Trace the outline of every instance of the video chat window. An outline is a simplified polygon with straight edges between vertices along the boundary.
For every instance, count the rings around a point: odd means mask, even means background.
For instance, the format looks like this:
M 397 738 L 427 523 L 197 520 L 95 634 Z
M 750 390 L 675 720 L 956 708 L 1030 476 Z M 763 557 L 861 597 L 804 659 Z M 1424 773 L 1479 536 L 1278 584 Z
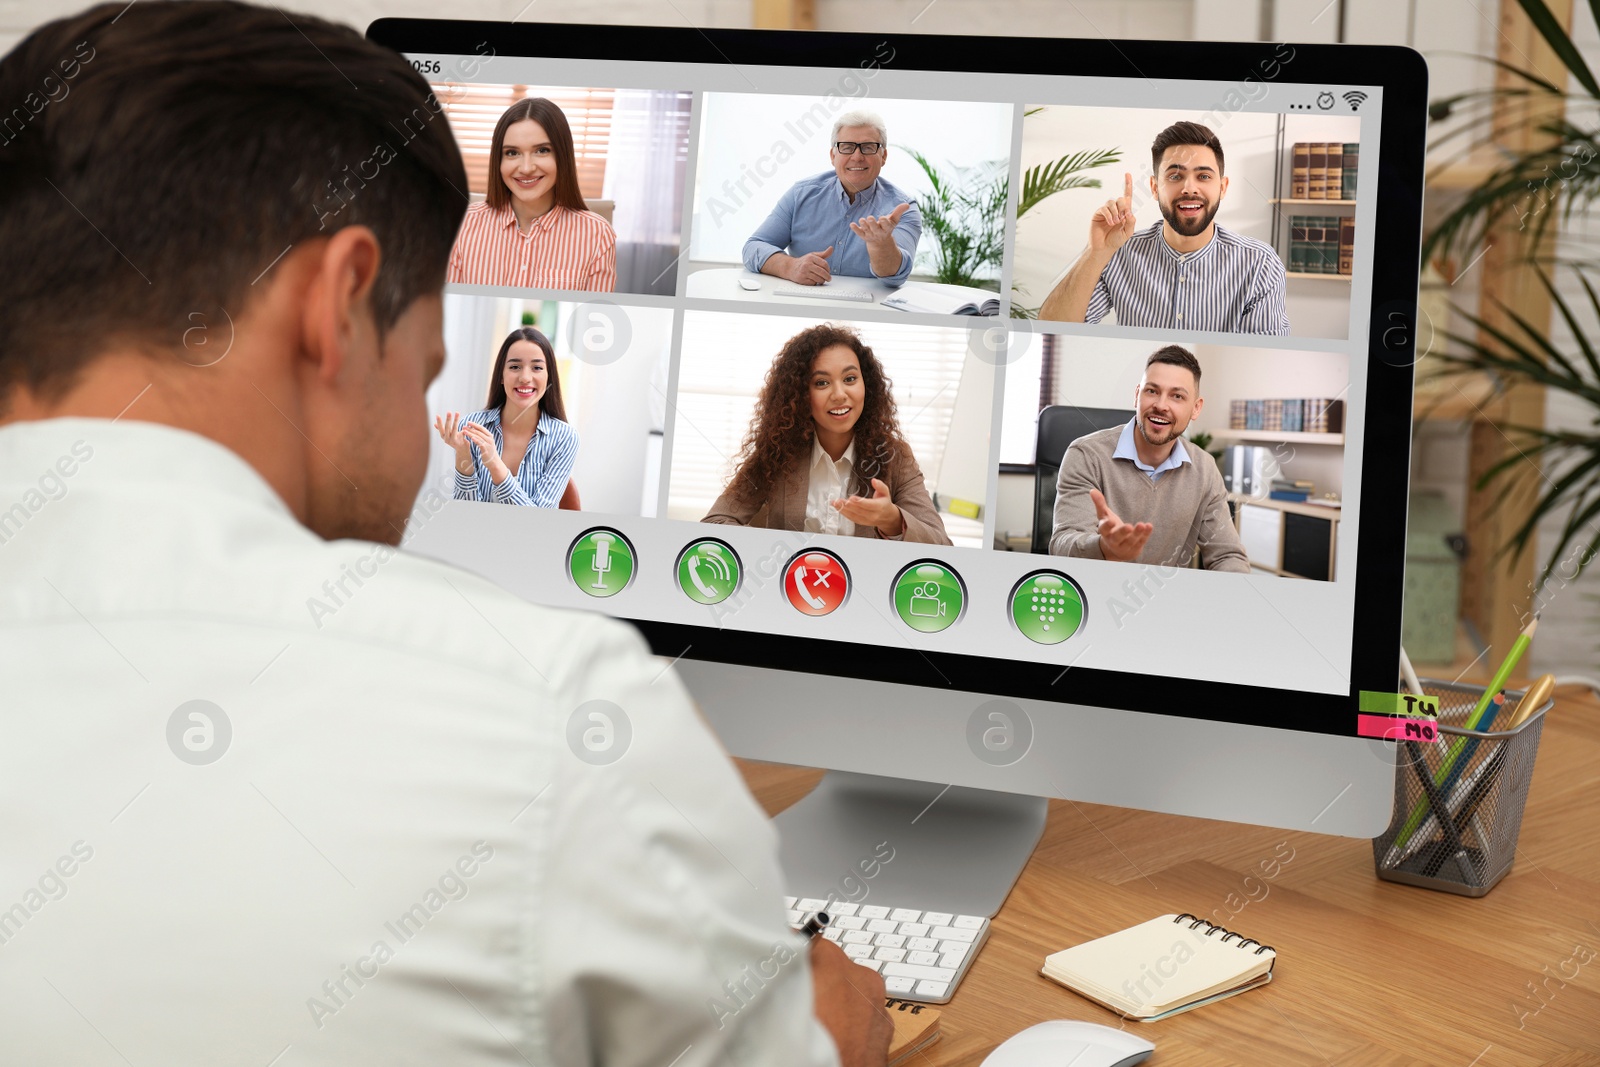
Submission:
M 454 499 L 515 506 L 650 517 L 657 511 L 672 323 L 671 309 L 562 301 L 446 294 L 444 306 L 446 364 L 427 394 L 433 433 L 428 485 Z
M 885 537 L 915 544 L 983 547 L 983 523 L 977 516 L 986 495 L 995 367 L 975 354 L 968 330 L 927 325 L 837 321 L 830 319 L 690 311 L 685 314 L 674 415 L 667 518 L 861 537 Z M 830 502 L 875 497 L 894 505 L 904 518 L 899 532 L 880 533 L 870 509 L 838 509 Z M 849 457 L 823 451 L 824 439 L 850 449 Z
M 432 84 L 462 151 L 472 200 L 451 256 L 448 279 L 453 284 L 664 295 L 676 293 L 676 262 L 681 250 L 681 218 L 692 94 L 687 91 L 439 82 Z
M 1345 339 L 1349 330 L 1360 119 L 1354 116 L 1291 115 L 1245 112 L 1206 114 L 1196 111 L 1045 106 L 1027 108 L 1021 150 L 1023 170 L 1074 161 L 1082 163 L 1062 176 L 1084 184 L 1049 194 L 1017 219 L 1013 301 L 1040 319 L 1157 329 Z M 1112 225 L 1103 218 L 1108 202 L 1127 199 L 1131 181 L 1131 217 Z M 1204 248 L 1182 248 L 1214 222 L 1217 237 Z M 1189 144 L 1208 130 L 1223 151 L 1219 162 L 1213 149 Z M 1152 147 L 1162 142 L 1162 172 L 1156 173 Z M 1320 170 L 1312 169 L 1314 147 Z
M 1000 474 L 1021 483 L 1001 490 L 997 527 L 1014 550 L 1068 557 L 1110 558 L 1086 548 L 1105 516 L 1089 491 L 1099 491 L 1105 510 L 1124 522 L 1153 527 L 1138 553 L 1124 563 L 1332 581 L 1346 471 L 1342 413 L 1350 379 L 1347 355 L 1238 345 L 1043 334 L 1017 338 L 1021 350 L 1007 369 L 1000 457 L 1002 464 L 1035 464 L 1040 475 Z M 1164 463 L 1140 463 L 1140 437 L 1148 447 L 1180 439 Z
M 831 304 L 937 314 L 998 314 L 1013 107 L 1009 104 L 956 101 L 706 93 L 703 99 L 686 296 L 752 302 Z

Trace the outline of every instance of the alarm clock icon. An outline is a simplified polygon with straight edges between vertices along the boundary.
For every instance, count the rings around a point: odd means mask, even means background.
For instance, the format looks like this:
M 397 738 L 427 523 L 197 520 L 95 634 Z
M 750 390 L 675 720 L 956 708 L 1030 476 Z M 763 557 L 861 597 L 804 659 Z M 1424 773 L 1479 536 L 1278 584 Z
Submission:
M 1318 107 L 1323 110 L 1328 110 L 1333 107 L 1335 100 L 1334 95 L 1330 92 L 1324 91 L 1318 95 L 1316 102 Z

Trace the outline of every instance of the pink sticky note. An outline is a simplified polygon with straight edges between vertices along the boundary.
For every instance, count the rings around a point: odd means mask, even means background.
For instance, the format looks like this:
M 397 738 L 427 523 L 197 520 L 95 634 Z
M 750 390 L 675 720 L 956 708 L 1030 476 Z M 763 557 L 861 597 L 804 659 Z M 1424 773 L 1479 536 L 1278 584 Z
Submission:
M 1410 716 L 1391 716 L 1368 714 L 1358 714 L 1357 736 L 1385 739 L 1433 742 L 1439 738 L 1436 719 Z

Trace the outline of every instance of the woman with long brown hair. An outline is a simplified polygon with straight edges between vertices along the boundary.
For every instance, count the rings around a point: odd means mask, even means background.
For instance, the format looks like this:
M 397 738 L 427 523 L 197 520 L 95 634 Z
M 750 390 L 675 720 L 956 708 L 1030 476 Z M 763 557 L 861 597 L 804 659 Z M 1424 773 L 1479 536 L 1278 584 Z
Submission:
M 611 292 L 616 288 L 616 237 L 610 222 L 587 208 L 578 184 L 576 159 L 571 129 L 561 108 L 546 98 L 518 100 L 499 119 L 492 139 L 485 201 L 469 205 L 452 252 L 447 281 L 457 283 Z
M 767 373 L 732 479 L 702 521 L 951 545 L 910 448 L 899 430 L 891 384 L 875 354 L 851 328 L 824 323 L 801 331 L 786 342 Z
M 525 326 L 511 332 L 502 344 L 494 368 L 485 409 L 464 416 L 452 411 L 436 417 L 435 427 L 441 438 L 455 450 L 455 498 L 550 508 L 558 507 L 576 460 L 579 436 L 566 420 L 552 343 L 537 329 Z

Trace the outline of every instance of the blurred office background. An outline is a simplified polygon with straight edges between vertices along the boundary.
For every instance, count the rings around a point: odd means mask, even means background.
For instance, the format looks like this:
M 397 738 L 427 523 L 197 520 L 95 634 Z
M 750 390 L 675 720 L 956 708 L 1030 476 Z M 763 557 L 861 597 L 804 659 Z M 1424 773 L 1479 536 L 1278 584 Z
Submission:
M 1091 37 L 1392 44 L 1412 46 L 1429 59 L 1431 99 L 1496 85 L 1495 59 L 1541 72 L 1583 92 L 1529 25 L 1516 0 L 915 0 L 611 0 L 461 0 L 447 8 L 429 0 L 287 0 L 285 6 L 362 26 L 381 16 L 443 16 L 474 19 L 738 27 L 767 26 L 849 31 Z M 1479 474 L 1514 451 L 1501 427 L 1513 423 L 1592 432 L 1593 406 L 1569 393 L 1521 386 L 1508 397 L 1454 383 L 1423 386 L 1414 427 L 1412 518 L 1426 514 L 1429 545 L 1419 545 L 1414 572 L 1452 576 L 1433 599 L 1458 625 L 1432 628 L 1430 656 L 1445 667 L 1497 660 L 1531 605 L 1543 608 L 1543 626 L 1530 658 L 1537 670 L 1592 670 L 1600 640 L 1600 581 L 1590 569 L 1580 579 L 1535 586 L 1539 569 L 1560 537 L 1565 510 L 1545 519 L 1532 550 L 1515 559 L 1497 554 L 1518 517 L 1494 509 L 1495 489 L 1477 488 Z M 1494 306 L 1481 295 L 1532 303 L 1533 319 L 1559 349 L 1574 351 L 1573 334 L 1502 250 L 1425 273 L 1418 350 L 1443 346 L 1444 331 L 1473 333 L 1461 311 Z M 1446 166 L 1465 144 L 1441 140 L 1473 119 L 1473 108 L 1457 108 L 1453 116 L 1429 125 L 1430 168 L 1426 213 L 1434 220 L 1454 195 L 1484 176 L 1483 153 Z M 33 26 L 85 7 L 74 0 L 0 0 L 0 49 L 9 49 Z M 1600 66 L 1600 35 L 1588 4 L 1549 0 L 1590 66 Z M 1589 219 L 1581 214 L 1553 234 L 1547 250 L 1558 255 L 1587 254 Z M 1440 559 L 1432 542 L 1465 531 L 1465 556 Z M 1570 271 L 1557 279 L 1559 292 L 1589 307 L 1576 278 Z M 1534 137 L 1530 123 L 1505 123 L 1499 142 Z M 1529 469 L 1529 485 L 1544 484 L 1549 472 Z M 1579 326 L 1592 334 L 1600 327 L 1589 314 Z M 1198 76 L 1229 77 L 1228 71 L 1195 71 Z M 1423 357 L 1418 373 L 1426 378 L 1432 361 Z

